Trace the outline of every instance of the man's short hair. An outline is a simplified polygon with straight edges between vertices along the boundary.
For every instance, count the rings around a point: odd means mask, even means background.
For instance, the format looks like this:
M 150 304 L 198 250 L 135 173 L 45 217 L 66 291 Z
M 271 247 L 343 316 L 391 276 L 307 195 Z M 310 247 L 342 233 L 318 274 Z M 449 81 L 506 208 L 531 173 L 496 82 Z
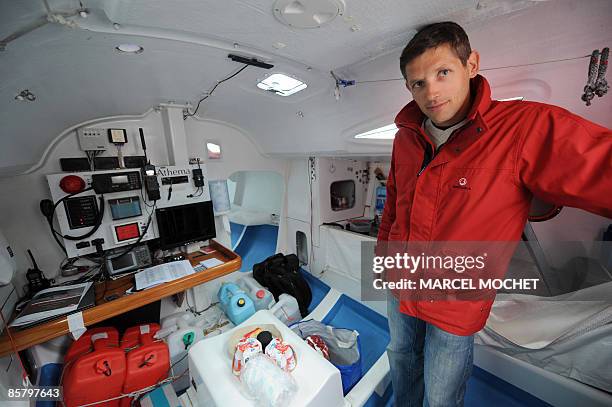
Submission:
M 441 22 L 428 25 L 418 31 L 416 35 L 412 38 L 402 52 L 400 59 L 400 68 L 403 76 L 407 80 L 405 69 L 406 65 L 429 49 L 435 48 L 444 44 L 449 44 L 464 66 L 465 66 L 471 53 L 471 49 L 468 37 L 463 28 L 456 23 L 452 22 Z

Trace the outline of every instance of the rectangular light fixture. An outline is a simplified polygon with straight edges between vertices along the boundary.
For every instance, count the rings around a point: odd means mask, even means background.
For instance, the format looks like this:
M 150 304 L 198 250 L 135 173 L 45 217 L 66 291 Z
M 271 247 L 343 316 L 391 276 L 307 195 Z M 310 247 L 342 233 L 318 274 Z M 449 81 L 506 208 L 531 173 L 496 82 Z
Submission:
M 260 81 L 257 85 L 258 88 L 274 93 L 280 96 L 289 96 L 298 92 L 306 88 L 306 84 L 296 79 L 280 73 L 275 73 Z
M 361 139 L 382 140 L 390 140 L 394 139 L 395 135 L 398 130 L 395 124 L 391 124 L 386 126 L 385 126 L 366 132 L 358 134 L 353 137 L 356 139 Z

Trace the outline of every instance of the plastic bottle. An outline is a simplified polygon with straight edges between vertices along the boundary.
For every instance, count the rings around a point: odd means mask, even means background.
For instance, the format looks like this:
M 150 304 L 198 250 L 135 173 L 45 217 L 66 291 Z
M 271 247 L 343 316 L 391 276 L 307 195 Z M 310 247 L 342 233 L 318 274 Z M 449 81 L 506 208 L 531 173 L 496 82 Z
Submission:
M 270 310 L 274 315 L 286 325 L 289 326 L 301 320 L 301 316 L 297 299 L 292 296 L 288 294 L 281 294 L 278 301 Z
M 269 309 L 275 304 L 274 298 L 271 292 L 264 287 L 259 284 L 253 277 L 245 276 L 238 280 L 237 282 L 245 291 L 248 295 L 253 301 L 255 305 L 257 311 L 264 309 L 264 310 Z
M 169 315 L 161 320 L 161 329 L 155 334 L 154 338 L 159 339 L 163 339 L 167 337 L 172 333 L 179 329 L 177 324 L 178 320 L 182 320 L 189 325 L 193 325 L 195 323 L 195 319 L 193 315 L 189 312 L 184 311 Z
M 189 321 L 184 318 L 176 318 L 176 326 L 177 330 L 169 335 L 167 339 L 171 362 L 173 365 L 174 372 L 178 375 L 188 368 L 188 361 L 185 356 L 189 349 L 197 342 L 204 338 L 202 330 L 189 323 L 194 321 Z M 185 375 L 171 384 L 177 392 L 184 390 L 189 387 L 189 376 Z
M 221 307 L 227 316 L 233 324 L 238 325 L 253 315 L 256 311 L 254 303 L 245 291 L 240 286 L 235 283 L 228 282 L 224 282 L 219 289 L 218 296 Z
M 381 216 L 382 216 L 383 211 L 386 200 L 386 187 L 384 186 L 378 186 L 376 189 L 376 202 L 375 207 L 376 215 Z

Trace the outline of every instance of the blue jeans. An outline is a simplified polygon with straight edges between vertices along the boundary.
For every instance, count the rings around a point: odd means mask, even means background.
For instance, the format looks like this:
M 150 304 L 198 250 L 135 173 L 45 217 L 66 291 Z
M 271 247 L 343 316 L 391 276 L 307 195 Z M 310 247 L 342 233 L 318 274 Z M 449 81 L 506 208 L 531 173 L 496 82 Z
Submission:
M 459 336 L 446 332 L 431 324 L 400 312 L 398 301 L 393 295 L 389 295 L 387 307 L 391 339 L 387 351 L 396 407 L 449 407 L 462 406 L 467 382 L 471 374 L 473 363 L 473 336 Z

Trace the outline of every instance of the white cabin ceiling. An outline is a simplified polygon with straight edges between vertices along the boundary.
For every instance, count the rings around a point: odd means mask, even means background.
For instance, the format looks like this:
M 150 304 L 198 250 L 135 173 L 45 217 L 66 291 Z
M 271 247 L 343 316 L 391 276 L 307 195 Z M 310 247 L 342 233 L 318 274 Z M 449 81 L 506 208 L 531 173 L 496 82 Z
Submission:
M 69 127 L 100 117 L 141 114 L 161 102 L 173 101 L 194 103 L 217 82 L 242 66 L 226 58 L 229 52 L 258 57 L 275 65 L 272 71 L 251 67 L 218 88 L 199 110 L 200 116 L 230 123 L 243 129 L 268 153 L 281 155 L 347 151 L 347 133 L 389 123 L 398 109 L 411 99 L 399 81 L 345 88 L 339 103 L 333 96 L 332 70 L 349 79 L 365 80 L 399 78 L 398 61 L 400 50 L 419 27 L 429 22 L 453 20 L 463 25 L 471 36 L 473 46 L 483 51 L 483 66 L 522 63 L 588 54 L 593 46 L 609 46 L 612 39 L 609 23 L 612 13 L 612 2 L 601 0 L 580 1 L 442 0 L 431 1 L 411 0 L 344 0 L 345 13 L 321 28 L 297 29 L 281 24 L 273 15 L 273 1 L 161 0 L 83 0 L 79 2 L 91 13 L 86 19 L 74 14 L 82 7 L 77 0 L 47 0 L 53 13 L 62 13 L 65 19 L 43 25 L 8 43 L 5 50 L 0 52 L 0 124 L 0 174 L 16 174 L 36 164 L 54 139 Z M 43 21 L 47 13 L 42 0 L 0 0 L 0 40 Z M 284 99 L 255 88 L 257 80 L 274 71 L 294 75 L 307 82 L 308 89 Z M 135 43 L 145 48 L 140 55 L 121 55 L 113 49 L 121 43 Z M 574 10 L 582 20 L 553 25 L 555 13 L 567 13 Z M 350 146 L 350 153 L 377 154 L 389 147 Z M 36 94 L 35 102 L 19 102 L 13 99 L 24 88 Z M 535 13 L 542 20 L 541 28 L 531 22 L 520 25 Z M 513 42 L 512 25 L 529 34 L 526 38 L 517 33 Z M 495 37 L 496 44 L 484 42 Z

